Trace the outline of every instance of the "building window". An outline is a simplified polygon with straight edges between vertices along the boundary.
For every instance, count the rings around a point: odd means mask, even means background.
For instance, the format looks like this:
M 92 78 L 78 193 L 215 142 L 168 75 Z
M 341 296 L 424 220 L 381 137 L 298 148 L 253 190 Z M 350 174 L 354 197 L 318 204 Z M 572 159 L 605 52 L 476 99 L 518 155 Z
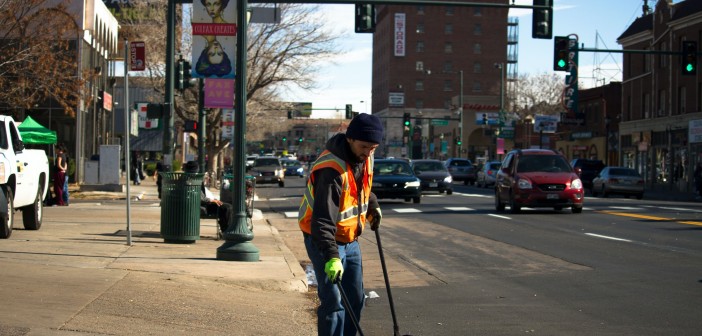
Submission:
M 418 23 L 416 27 L 416 31 L 419 35 L 420 34 L 425 32 L 424 24 L 422 23 Z
M 425 14 L 425 6 L 423 5 L 417 5 L 417 13 L 418 15 L 422 15 Z
M 473 87 L 472 91 L 475 92 L 481 92 L 482 90 L 481 83 L 478 81 L 474 81 L 473 83 Z
M 474 26 L 474 30 L 473 31 L 474 35 L 482 35 L 482 25 L 480 23 L 476 23 Z
M 454 9 L 456 9 L 452 6 L 446 6 L 445 9 L 446 16 L 453 16 L 454 14 Z
M 453 33 L 453 27 L 452 23 L 447 23 L 445 24 L 444 33 L 448 35 Z
M 666 102 L 666 91 L 664 90 L 659 90 L 658 93 L 658 107 L 657 116 L 665 116 L 666 114 L 666 108 L 665 110 Z
M 647 93 L 643 95 L 642 100 L 643 98 L 642 104 L 644 115 L 644 119 L 648 119 L 651 117 L 650 108 L 651 108 L 650 103 L 650 94 Z
M 450 80 L 444 80 L 444 85 L 443 90 L 446 91 L 453 91 L 452 88 L 452 81 Z
M 424 42 L 422 41 L 418 41 L 416 45 L 416 52 L 418 52 L 419 53 L 424 52 Z
M 658 68 L 666 68 L 667 58 L 667 56 L 663 54 L 660 54 L 658 58 L 659 61 Z M 660 47 L 660 51 L 667 51 L 667 44 L 664 42 L 662 42 Z
M 654 55 L 644 54 L 641 56 L 643 57 L 644 65 L 644 72 L 650 72 L 651 70 L 651 58 Z
M 473 71 L 473 73 L 480 73 L 482 72 L 481 63 L 479 62 L 474 62 Z
M 424 89 L 423 80 L 417 80 L 415 83 L 415 90 L 418 91 L 423 91 Z
M 415 105 L 416 109 L 422 109 L 424 106 L 424 104 L 422 99 L 416 99 L 415 101 Z
M 424 69 L 423 62 L 421 61 L 417 61 L 416 64 L 416 71 L 424 71 Z
M 476 54 L 481 54 L 481 44 L 479 43 L 475 43 L 473 47 L 473 53 Z
M 444 52 L 448 54 L 449 54 L 453 52 L 452 43 L 450 42 L 446 42 L 444 48 Z
M 450 97 L 445 99 L 444 98 L 444 103 L 443 105 L 445 110 L 451 110 L 452 108 L 452 101 Z
M 473 15 L 476 16 L 482 16 L 482 8 L 480 7 L 473 7 Z
M 444 63 L 443 70 L 443 71 L 448 73 L 453 72 L 453 66 L 451 61 L 447 61 Z
M 685 114 L 686 112 L 686 86 L 685 88 L 684 86 L 679 88 L 678 99 L 678 105 L 679 109 L 678 110 L 678 114 Z

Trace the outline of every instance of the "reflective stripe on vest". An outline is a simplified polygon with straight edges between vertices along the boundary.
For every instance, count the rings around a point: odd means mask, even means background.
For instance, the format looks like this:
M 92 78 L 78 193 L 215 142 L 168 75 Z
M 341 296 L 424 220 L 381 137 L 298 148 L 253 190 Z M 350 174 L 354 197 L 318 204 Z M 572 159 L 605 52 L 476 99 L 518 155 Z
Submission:
M 298 220 L 301 230 L 307 233 L 311 233 L 312 208 L 314 204 L 314 198 L 313 173 L 319 169 L 328 168 L 332 168 L 339 172 L 342 178 L 342 189 L 340 197 L 339 212 L 334 220 L 336 224 L 337 230 L 335 239 L 340 242 L 350 242 L 355 240 L 357 236 L 363 229 L 365 222 L 365 216 L 368 209 L 368 198 L 372 181 L 372 168 L 373 164 L 372 159 L 366 161 L 365 170 L 362 177 L 365 181 L 361 195 L 361 200 L 358 199 L 358 192 L 353 174 L 346 162 L 334 155 L 330 152 L 325 150 L 320 156 L 309 173 L 309 179 L 304 193 L 301 202 L 298 215 Z

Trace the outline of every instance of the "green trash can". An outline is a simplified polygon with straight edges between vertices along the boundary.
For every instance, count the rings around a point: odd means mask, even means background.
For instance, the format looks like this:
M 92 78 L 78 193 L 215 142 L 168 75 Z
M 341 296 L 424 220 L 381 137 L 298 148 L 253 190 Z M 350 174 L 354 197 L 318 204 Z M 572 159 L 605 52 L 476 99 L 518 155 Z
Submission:
M 162 188 L 161 211 L 161 220 L 160 233 L 166 243 L 193 243 L 200 238 L 200 195 L 204 174 L 198 173 L 180 173 L 162 172 Z

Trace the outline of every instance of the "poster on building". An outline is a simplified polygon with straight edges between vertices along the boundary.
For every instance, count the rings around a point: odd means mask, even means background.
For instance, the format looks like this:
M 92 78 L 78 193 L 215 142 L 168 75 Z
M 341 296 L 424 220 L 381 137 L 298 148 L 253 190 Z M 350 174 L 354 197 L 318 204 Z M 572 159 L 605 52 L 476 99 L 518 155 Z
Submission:
M 228 79 L 206 78 L 204 84 L 205 99 L 204 104 L 205 108 L 233 108 L 234 104 L 234 92 L 235 80 Z
M 560 120 L 560 115 L 535 115 L 534 122 L 533 131 L 537 133 L 541 132 L 544 133 L 556 133 L 558 124 Z
M 234 109 L 223 109 L 222 112 L 221 122 L 222 138 L 225 139 L 233 139 L 234 133 Z M 233 140 L 230 145 L 231 147 L 233 144 Z
M 392 107 L 404 107 L 404 92 L 389 92 L 389 106 Z
M 135 103 L 138 114 L 138 122 L 139 128 L 148 129 L 155 129 L 159 127 L 159 119 L 151 119 L 147 118 L 147 107 L 148 103 Z
M 406 47 L 405 40 L 405 34 L 406 26 L 405 13 L 395 13 L 394 34 L 394 56 L 403 57 L 405 56 L 405 51 Z
M 237 14 L 235 1 L 223 0 L 203 1 L 193 1 L 192 14 L 192 33 L 193 37 L 192 46 L 192 78 L 222 78 L 233 79 L 235 75 L 235 66 L 236 43 L 237 24 L 236 20 Z

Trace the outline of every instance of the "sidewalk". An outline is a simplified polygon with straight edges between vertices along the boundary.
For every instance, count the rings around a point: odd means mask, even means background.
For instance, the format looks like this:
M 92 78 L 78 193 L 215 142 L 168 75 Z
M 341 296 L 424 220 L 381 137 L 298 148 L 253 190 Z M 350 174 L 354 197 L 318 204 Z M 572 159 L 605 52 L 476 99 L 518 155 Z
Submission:
M 0 290 L 0 335 L 316 335 L 315 294 L 308 292 L 305 272 L 273 226 L 259 214 L 254 219 L 254 245 L 259 249 L 260 262 L 221 261 L 216 259 L 216 251 L 225 241 L 216 239 L 216 220 L 202 220 L 200 238 L 195 244 L 165 244 L 160 236 L 160 210 L 155 183 L 148 179 L 138 186 L 130 185 L 132 246 L 128 246 L 126 237 L 127 221 L 125 193 L 83 192 L 72 190 L 69 207 L 45 207 L 43 226 L 37 231 L 23 230 L 21 212 L 16 212 L 14 230 L 10 239 L 0 241 L 0 267 L 3 275 Z

